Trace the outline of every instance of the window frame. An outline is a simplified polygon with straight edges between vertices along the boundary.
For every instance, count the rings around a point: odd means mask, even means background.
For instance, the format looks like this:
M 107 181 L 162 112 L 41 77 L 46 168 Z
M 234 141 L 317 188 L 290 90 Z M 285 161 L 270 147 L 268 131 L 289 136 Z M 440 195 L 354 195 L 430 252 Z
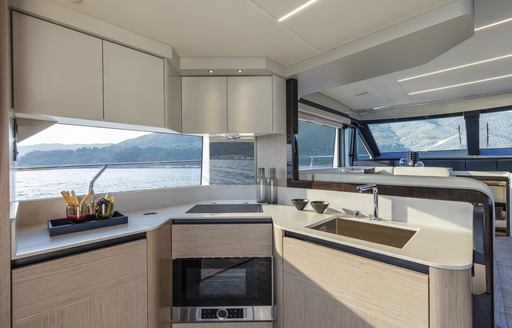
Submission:
M 419 121 L 431 119 L 439 119 L 457 117 L 463 117 L 467 129 L 467 123 L 466 112 L 457 112 L 453 113 L 441 114 L 423 116 L 409 117 L 391 119 L 375 120 L 364 121 L 367 126 L 374 124 L 397 123 L 404 122 Z M 429 159 L 438 159 L 461 158 L 469 157 L 468 150 L 468 134 L 466 130 L 466 149 L 454 150 L 422 151 L 418 152 L 422 158 Z M 374 157 L 372 160 L 397 160 L 405 156 L 406 152 L 392 152 L 384 153 L 379 151 L 379 155 Z M 370 137 L 372 142 L 378 147 L 372 132 L 368 127 L 369 133 L 366 137 Z
M 320 168 L 322 169 L 337 168 L 345 166 L 344 145 L 344 130 L 347 125 L 343 123 L 339 123 L 341 127 L 335 127 L 312 119 L 298 118 L 298 121 L 302 121 L 335 129 L 334 140 L 332 152 L 333 156 L 332 167 Z M 297 139 L 297 153 L 299 162 L 300 164 L 300 145 Z M 299 171 L 303 171 L 312 170 L 316 168 L 309 168 L 301 169 L 299 164 Z M 300 132 L 300 128 L 297 134 L 297 138 Z
M 164 134 L 197 137 L 201 139 L 201 158 L 194 160 L 161 160 L 138 162 L 121 162 L 99 163 L 88 163 L 76 164 L 54 165 L 28 166 L 18 166 L 16 163 L 20 158 L 17 153 L 11 169 L 14 175 L 20 171 L 29 171 L 63 169 L 90 169 L 97 168 L 98 170 L 105 166 L 108 166 L 107 170 L 112 169 L 127 167 L 135 165 L 143 165 L 143 168 L 157 167 L 166 164 L 191 163 L 199 163 L 199 178 L 197 183 L 180 186 L 158 187 L 154 186 L 150 188 L 141 188 L 117 190 L 111 191 L 115 193 L 134 192 L 179 188 L 195 187 L 204 185 L 204 180 L 205 164 L 204 160 L 205 146 L 205 136 L 192 135 L 176 133 L 169 133 L 158 131 L 142 131 L 153 134 Z M 115 130 L 124 130 L 141 131 L 133 129 L 122 129 L 115 127 L 107 127 L 81 124 L 57 123 L 58 124 L 74 126 L 79 126 L 89 128 L 101 128 Z M 13 201 L 29 201 L 50 199 L 59 198 L 57 190 L 55 197 L 18 199 L 16 190 L 12 193 Z M 13 117 L 13 147 L 12 152 L 16 151 L 19 147 L 16 133 L 18 128 L 16 120 Z M 16 189 L 16 178 L 14 178 L 13 183 Z

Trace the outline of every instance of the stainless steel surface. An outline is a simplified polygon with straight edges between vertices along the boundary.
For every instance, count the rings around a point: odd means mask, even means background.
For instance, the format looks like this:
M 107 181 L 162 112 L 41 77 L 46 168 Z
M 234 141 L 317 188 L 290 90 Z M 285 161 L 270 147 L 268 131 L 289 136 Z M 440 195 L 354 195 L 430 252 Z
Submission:
M 274 306 L 228 306 L 224 307 L 220 306 L 215 307 L 172 307 L 172 322 L 176 323 L 181 322 L 211 322 L 234 321 L 274 321 Z M 211 319 L 201 319 L 201 309 L 244 309 L 244 319 L 237 318 L 231 319 L 227 318 Z
M 310 226 L 307 228 L 338 235 L 367 241 L 380 244 L 398 248 L 403 248 L 414 235 L 417 231 L 415 230 L 405 229 L 388 226 L 380 224 L 357 221 L 340 218 L 333 218 Z
M 382 219 L 379 216 L 379 209 L 378 198 L 379 198 L 377 185 L 375 184 L 367 184 L 365 185 L 360 185 L 356 187 L 356 190 L 360 193 L 371 189 L 373 193 L 374 208 L 373 211 L 373 220 L 377 220 L 378 221 Z
M 94 185 L 96 181 L 103 173 L 108 167 L 108 165 L 106 165 L 98 171 L 98 173 L 94 176 L 90 182 L 89 186 L 89 190 L 88 190 L 90 194 L 94 195 Z

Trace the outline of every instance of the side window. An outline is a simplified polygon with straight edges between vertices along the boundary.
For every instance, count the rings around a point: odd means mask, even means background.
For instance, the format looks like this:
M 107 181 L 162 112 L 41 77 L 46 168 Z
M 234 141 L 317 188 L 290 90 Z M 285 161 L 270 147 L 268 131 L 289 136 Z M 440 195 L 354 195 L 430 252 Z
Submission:
M 366 146 L 359 132 L 358 134 L 357 132 L 356 137 L 355 152 L 357 161 L 358 160 L 371 160 L 372 158 L 369 151 Z
M 94 190 L 100 193 L 151 189 L 198 185 L 201 185 L 202 155 L 202 137 L 162 133 L 151 133 L 139 131 L 56 124 L 18 143 L 19 158 L 15 164 L 15 201 L 60 197 L 61 190 L 75 190 L 78 195 L 87 193 L 89 182 L 102 166 L 110 165 L 97 182 Z
M 324 168 L 333 168 L 335 160 L 334 158 L 336 153 L 335 149 L 336 143 L 337 128 L 321 124 L 303 120 L 299 120 L 299 132 L 297 136 L 299 161 L 299 169 L 302 170 Z
M 255 181 L 255 158 L 254 139 L 248 139 L 228 140 L 227 139 L 210 139 L 210 185 L 235 184 L 242 185 L 253 184 Z

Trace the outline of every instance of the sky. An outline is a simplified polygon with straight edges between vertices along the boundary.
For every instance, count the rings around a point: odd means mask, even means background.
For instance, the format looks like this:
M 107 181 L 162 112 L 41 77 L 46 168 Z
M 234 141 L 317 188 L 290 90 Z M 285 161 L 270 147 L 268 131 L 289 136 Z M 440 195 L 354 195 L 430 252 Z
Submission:
M 113 144 L 144 135 L 149 134 L 149 132 L 145 132 L 126 130 L 90 127 L 56 124 L 26 139 L 19 143 L 19 146 L 24 146 L 42 144 Z

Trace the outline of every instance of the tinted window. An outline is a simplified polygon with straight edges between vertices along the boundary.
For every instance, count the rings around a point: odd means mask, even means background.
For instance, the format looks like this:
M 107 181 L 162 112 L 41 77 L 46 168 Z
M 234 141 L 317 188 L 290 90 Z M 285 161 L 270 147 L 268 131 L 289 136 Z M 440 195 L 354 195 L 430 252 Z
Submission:
M 193 185 L 200 185 L 201 179 L 202 137 L 111 129 L 56 124 L 18 144 L 19 156 L 16 163 L 15 184 L 15 200 L 21 200 L 60 197 L 60 190 L 74 190 L 79 194 L 87 193 L 89 181 L 104 164 L 111 165 L 96 182 L 95 191 L 99 193 L 162 188 Z
M 386 153 L 416 151 L 422 152 L 454 150 L 461 150 L 467 148 L 465 122 L 463 116 L 445 118 L 417 120 L 412 121 L 372 124 L 369 126 L 381 153 Z
M 484 149 L 489 148 L 512 148 L 512 110 L 507 111 L 488 113 L 484 113 L 480 115 L 480 148 Z
M 299 120 L 299 132 L 297 138 L 298 143 L 299 169 L 329 168 L 333 167 L 334 154 L 335 146 L 336 128 L 306 121 Z
M 371 158 L 370 154 L 365 145 L 360 134 L 358 132 L 356 135 L 356 146 L 355 144 L 356 156 L 357 160 L 370 160 Z
M 249 140 L 227 141 L 224 139 L 210 140 L 210 184 L 214 185 L 225 184 L 253 184 L 255 181 L 255 169 L 254 146 L 254 140 Z

